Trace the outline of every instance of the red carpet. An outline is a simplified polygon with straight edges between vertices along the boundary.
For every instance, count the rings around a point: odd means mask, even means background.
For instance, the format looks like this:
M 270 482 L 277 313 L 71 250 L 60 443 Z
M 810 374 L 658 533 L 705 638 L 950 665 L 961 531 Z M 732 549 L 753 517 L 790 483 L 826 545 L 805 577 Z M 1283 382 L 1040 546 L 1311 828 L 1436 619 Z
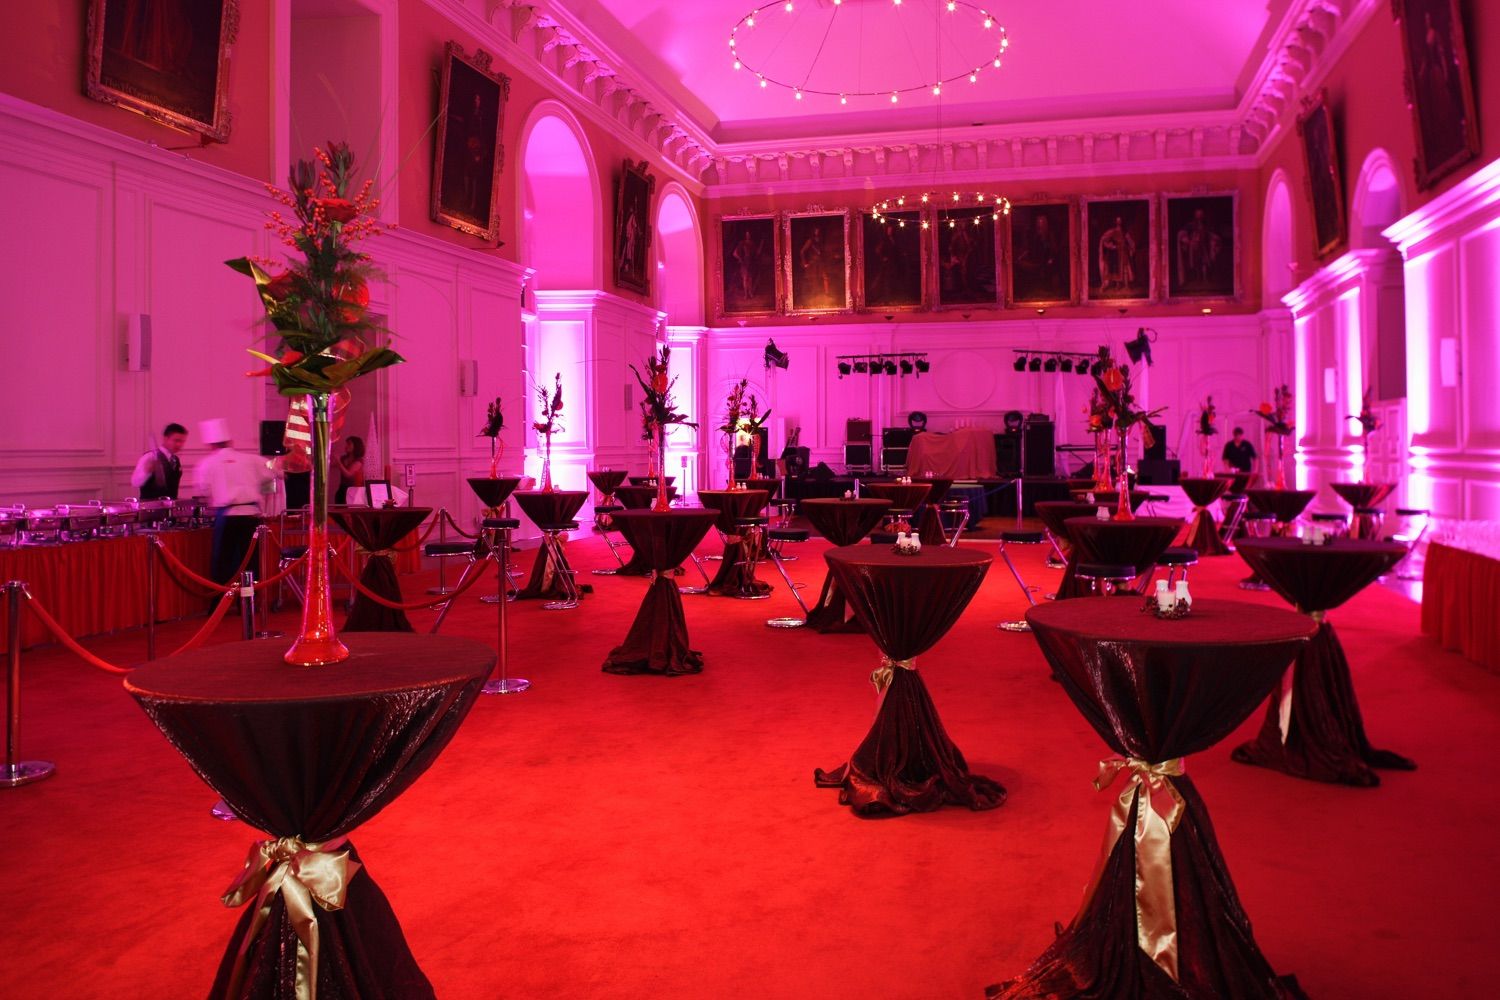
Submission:
M 543 612 L 536 601 L 512 606 L 512 672 L 535 683 L 525 695 L 482 699 L 444 756 L 407 794 L 353 836 L 440 996 L 456 998 L 980 998 L 984 987 L 1019 972 L 1073 914 L 1102 838 L 1109 797 L 1089 787 L 1104 747 L 1049 678 L 1033 639 L 993 628 L 1025 605 L 1003 565 L 997 566 L 955 630 L 919 663 L 945 725 L 974 768 L 1008 787 L 1007 804 L 983 814 L 954 809 L 881 821 L 859 820 L 811 780 L 814 767 L 842 764 L 872 719 L 874 647 L 866 637 L 771 631 L 760 622 L 795 609 L 779 577 L 770 601 L 685 597 L 693 644 L 705 654 L 704 674 L 670 678 L 602 674 L 603 655 L 622 638 L 647 583 L 641 579 L 587 578 L 597 591 L 575 612 Z M 1374 791 L 1310 783 L 1230 762 L 1229 750 L 1260 726 L 1259 714 L 1216 748 L 1189 761 L 1262 948 L 1278 971 L 1295 973 L 1314 1000 L 1487 996 L 1500 970 L 1491 906 L 1500 886 L 1493 853 L 1500 801 L 1490 790 L 1500 679 L 1418 637 L 1416 605 L 1375 587 L 1332 615 L 1350 656 L 1371 739 L 1418 760 L 1416 773 L 1385 773 Z M 39 785 L 0 792 L 1 997 L 140 998 L 202 996 L 237 916 L 218 904 L 256 832 L 208 817 L 213 796 L 112 678 L 53 648 L 26 654 L 24 754 L 56 760 L 59 773 Z M 1194 570 L 1195 592 L 1276 602 L 1232 588 L 1246 569 L 1232 556 Z M 491 639 L 495 612 L 469 595 L 443 631 Z M 134 633 L 88 643 L 118 661 L 143 656 L 143 637 Z M 815 599 L 823 545 L 812 542 L 791 567 Z M 1027 551 L 1021 571 L 1047 591 L 1059 576 Z M 608 556 L 595 540 L 571 546 L 579 568 L 604 565 Z M 164 630 L 163 649 L 192 631 L 187 622 Z M 403 577 L 408 595 L 419 594 L 427 578 Z M 232 617 L 220 638 L 238 637 Z

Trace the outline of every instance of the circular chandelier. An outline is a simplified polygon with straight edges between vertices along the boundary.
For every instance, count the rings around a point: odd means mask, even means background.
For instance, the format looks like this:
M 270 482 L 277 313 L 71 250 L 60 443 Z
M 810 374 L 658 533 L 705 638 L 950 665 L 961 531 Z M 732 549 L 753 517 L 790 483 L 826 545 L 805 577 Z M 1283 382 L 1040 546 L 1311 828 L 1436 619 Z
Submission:
M 913 195 L 901 194 L 876 201 L 871 213 L 876 222 L 885 221 L 888 217 L 902 228 L 906 227 L 906 220 L 899 217 L 899 213 L 916 212 L 929 205 L 937 207 L 941 213 L 957 209 L 989 209 L 991 219 L 998 221 L 1002 215 L 1010 215 L 1011 201 L 1004 196 L 985 192 L 953 191 L 946 196 L 923 192 Z M 939 223 L 951 229 L 956 227 L 959 220 L 953 216 L 940 214 Z M 984 211 L 976 211 L 970 217 L 974 226 L 981 223 Z M 923 217 L 920 224 L 923 230 L 930 228 L 930 219 Z
M 1006 31 L 992 12 L 966 0 L 772 0 L 746 14 L 732 27 L 728 41 L 733 69 L 753 77 L 761 89 L 774 86 L 791 92 L 797 101 L 809 96 L 836 98 L 842 106 L 852 98 L 880 98 L 899 105 L 902 96 L 925 92 L 940 99 L 946 86 L 957 83 L 977 84 L 983 72 L 1000 68 L 1009 43 Z

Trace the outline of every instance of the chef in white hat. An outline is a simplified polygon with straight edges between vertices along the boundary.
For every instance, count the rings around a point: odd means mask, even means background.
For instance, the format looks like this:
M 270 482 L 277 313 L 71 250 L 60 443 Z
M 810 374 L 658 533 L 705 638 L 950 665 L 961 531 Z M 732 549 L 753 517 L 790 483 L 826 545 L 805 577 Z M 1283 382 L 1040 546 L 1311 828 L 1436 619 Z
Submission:
M 212 579 L 227 584 L 249 547 L 260 519 L 261 499 L 273 477 L 264 459 L 233 449 L 228 421 L 221 417 L 200 422 L 200 439 L 213 450 L 195 469 L 196 492 L 209 498 L 209 503 L 215 512 L 213 539 Z

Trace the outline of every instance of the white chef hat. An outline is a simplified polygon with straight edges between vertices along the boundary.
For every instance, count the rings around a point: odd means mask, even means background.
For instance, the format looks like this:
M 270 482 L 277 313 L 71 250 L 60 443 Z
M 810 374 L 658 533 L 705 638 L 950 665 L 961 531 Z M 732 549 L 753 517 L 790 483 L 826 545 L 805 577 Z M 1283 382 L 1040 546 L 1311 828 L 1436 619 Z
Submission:
M 199 422 L 199 431 L 201 439 L 204 444 L 213 444 L 230 442 L 232 438 L 228 421 L 223 418 L 213 418 Z

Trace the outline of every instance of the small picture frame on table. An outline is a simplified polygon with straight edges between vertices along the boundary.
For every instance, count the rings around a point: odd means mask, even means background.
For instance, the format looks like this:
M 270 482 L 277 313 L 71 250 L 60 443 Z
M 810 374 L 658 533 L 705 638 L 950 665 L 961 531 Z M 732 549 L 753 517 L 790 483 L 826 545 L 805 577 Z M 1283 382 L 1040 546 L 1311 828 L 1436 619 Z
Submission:
M 392 489 L 388 480 L 366 480 L 365 491 L 368 504 L 371 508 L 378 509 L 382 508 L 393 499 Z

